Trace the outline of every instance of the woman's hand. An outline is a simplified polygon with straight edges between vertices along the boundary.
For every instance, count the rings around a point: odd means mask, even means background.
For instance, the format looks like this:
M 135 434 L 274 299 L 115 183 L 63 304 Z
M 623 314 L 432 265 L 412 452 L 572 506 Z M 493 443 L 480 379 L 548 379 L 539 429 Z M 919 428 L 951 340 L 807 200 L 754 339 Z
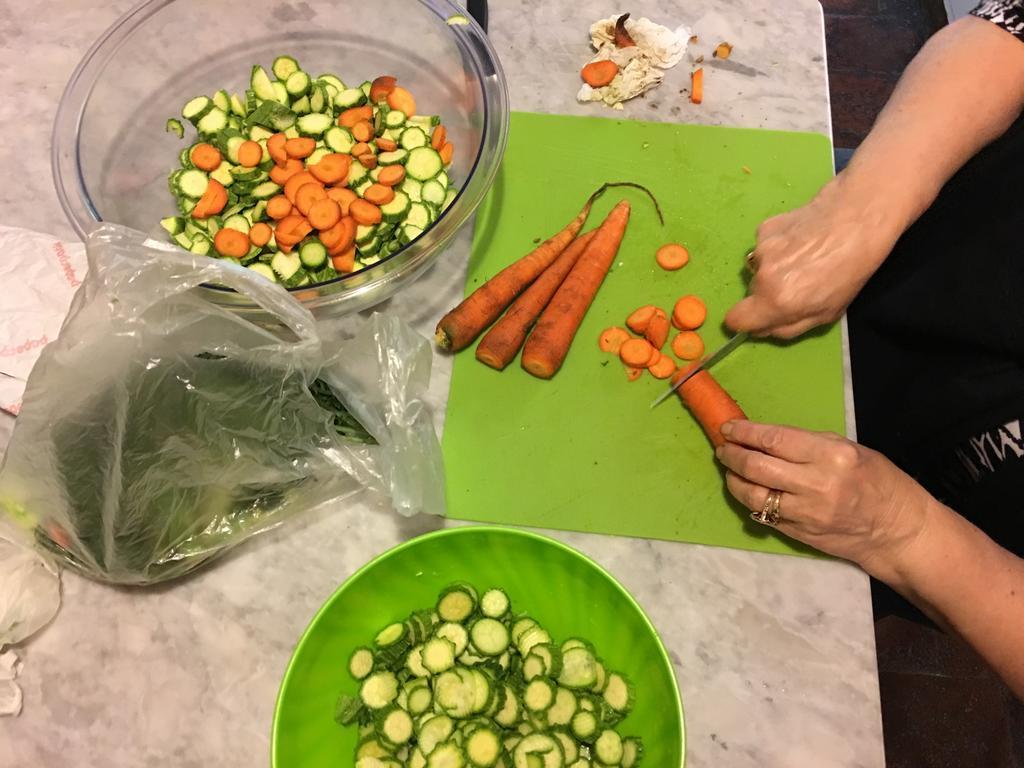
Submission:
M 770 489 L 781 490 L 779 531 L 824 552 L 856 562 L 875 577 L 888 581 L 896 580 L 900 554 L 923 531 L 930 496 L 916 482 L 880 454 L 837 435 L 745 421 L 731 421 L 721 429 L 727 440 L 715 453 L 728 470 L 726 480 L 729 491 L 751 511 L 761 511 Z
M 875 200 L 852 191 L 841 175 L 824 187 L 815 199 L 801 208 L 771 218 L 760 224 L 750 266 L 754 272 L 749 295 L 734 306 L 725 317 L 725 324 L 736 331 L 749 331 L 755 335 L 793 338 L 814 327 L 836 321 L 888 255 L 901 231 L 882 195 Z

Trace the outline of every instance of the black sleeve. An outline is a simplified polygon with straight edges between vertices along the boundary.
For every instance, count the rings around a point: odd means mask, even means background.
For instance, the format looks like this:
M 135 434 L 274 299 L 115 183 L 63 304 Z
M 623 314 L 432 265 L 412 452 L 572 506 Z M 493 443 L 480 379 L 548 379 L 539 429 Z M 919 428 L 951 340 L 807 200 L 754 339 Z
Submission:
M 978 5 L 971 13 L 975 16 L 989 21 L 999 26 L 1020 40 L 1024 41 L 1024 0 L 987 0 Z

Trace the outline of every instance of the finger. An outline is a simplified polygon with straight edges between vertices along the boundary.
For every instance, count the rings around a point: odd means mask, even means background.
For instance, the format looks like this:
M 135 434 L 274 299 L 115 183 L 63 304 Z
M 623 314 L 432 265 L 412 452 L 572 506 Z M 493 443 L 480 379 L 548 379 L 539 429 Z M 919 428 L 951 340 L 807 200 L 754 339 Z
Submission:
M 728 311 L 724 319 L 725 325 L 734 331 L 746 331 L 754 335 L 761 335 L 767 333 L 770 328 L 782 321 L 782 318 L 778 317 L 778 312 L 766 299 L 754 294 L 741 300 Z
M 823 324 L 823 321 L 813 318 L 807 318 L 799 321 L 767 329 L 768 335 L 777 338 L 786 340 L 795 338 L 818 326 Z
M 752 512 L 761 512 L 767 500 L 769 489 L 749 482 L 731 472 L 726 472 L 726 482 L 728 490 L 741 504 Z M 783 493 L 779 502 L 779 521 L 775 527 L 782 532 L 791 537 L 801 540 L 799 520 L 801 515 L 799 497 L 788 493 Z
M 794 492 L 807 489 L 807 485 L 801 475 L 806 474 L 805 465 L 795 464 L 756 450 L 752 450 L 737 444 L 727 443 L 715 449 L 716 457 L 725 467 L 749 481 L 765 487 Z
M 797 428 L 772 424 L 767 424 L 746 420 L 734 420 L 723 425 L 721 432 L 729 442 L 745 446 L 789 462 L 800 463 L 808 463 L 821 453 L 825 441 L 831 440 L 821 434 Z

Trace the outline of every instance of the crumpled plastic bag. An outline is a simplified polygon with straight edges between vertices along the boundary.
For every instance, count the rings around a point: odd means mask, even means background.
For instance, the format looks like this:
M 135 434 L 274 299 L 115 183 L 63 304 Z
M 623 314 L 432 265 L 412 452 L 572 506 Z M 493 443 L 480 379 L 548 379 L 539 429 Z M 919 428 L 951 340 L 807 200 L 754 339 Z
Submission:
M 421 512 L 444 514 L 442 460 L 429 409 L 423 403 L 432 358 L 427 341 L 395 319 L 375 314 L 351 340 L 340 344 L 322 336 L 312 315 L 286 291 L 236 263 L 186 253 L 120 226 L 102 225 L 87 238 L 89 272 L 74 299 L 58 338 L 44 349 L 29 378 L 22 405 L 0 473 L 0 511 L 29 522 L 38 545 L 81 573 L 108 583 L 146 585 L 178 577 L 304 509 L 369 488 L 389 494 L 396 511 L 407 516 Z M 202 283 L 223 284 L 249 297 L 281 325 L 271 331 L 208 301 L 191 289 Z

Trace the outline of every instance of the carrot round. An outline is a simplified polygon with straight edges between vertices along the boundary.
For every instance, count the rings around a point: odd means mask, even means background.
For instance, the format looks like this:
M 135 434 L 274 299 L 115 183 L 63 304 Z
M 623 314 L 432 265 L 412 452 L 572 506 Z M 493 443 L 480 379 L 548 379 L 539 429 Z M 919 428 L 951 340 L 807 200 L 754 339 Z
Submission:
M 382 214 L 379 207 L 365 200 L 360 199 L 356 199 L 349 205 L 349 213 L 355 220 L 360 225 L 368 226 L 379 223 L 382 219 Z
M 269 175 L 272 181 L 280 186 L 285 186 L 290 179 L 297 174 L 303 171 L 304 167 L 302 162 L 296 159 L 291 158 L 287 158 L 284 165 L 276 165 L 270 170 Z
M 688 251 L 684 246 L 674 243 L 670 243 L 662 246 L 656 251 L 656 261 L 661 268 L 670 271 L 678 270 L 687 264 L 689 260 L 689 255 Z
M 285 147 L 287 139 L 284 133 L 276 133 L 267 139 L 267 146 L 268 152 L 276 165 L 283 166 L 287 163 L 288 157 Z
M 625 368 L 627 376 L 627 380 L 631 382 L 637 380 L 642 374 L 644 369 L 630 366 L 626 366 Z
M 582 68 L 581 73 L 581 77 L 585 83 L 594 88 L 599 88 L 608 85 L 615 77 L 619 71 L 619 67 L 615 62 L 608 60 L 602 60 L 589 63 Z
M 439 125 L 434 128 L 431 137 L 431 145 L 435 150 L 440 151 L 447 141 L 447 133 L 444 125 Z
M 396 87 L 396 78 L 392 76 L 379 76 L 372 81 L 369 93 L 369 98 L 371 102 L 376 103 L 384 101 L 387 97 Z
M 644 334 L 651 320 L 654 316 L 658 308 L 653 305 L 644 305 L 633 312 L 626 318 L 626 325 L 637 334 Z
M 195 167 L 206 172 L 211 172 L 217 169 L 220 165 L 222 161 L 222 156 L 220 151 L 212 145 L 207 143 L 199 143 L 192 148 L 190 155 L 190 160 Z
M 357 194 L 352 190 L 345 188 L 332 188 L 327 190 L 328 197 L 338 203 L 340 207 L 342 216 L 349 216 L 349 208 L 352 202 L 359 199 Z
M 355 267 L 355 246 L 353 245 L 340 254 L 331 257 L 333 267 L 340 273 L 352 272 Z
M 668 355 L 661 354 L 656 363 L 648 366 L 648 369 L 653 376 L 658 379 L 667 379 L 675 373 L 676 369 L 676 365 Z
M 341 212 L 338 203 L 326 196 L 326 192 L 323 192 L 324 198 L 313 203 L 308 212 L 308 218 L 311 225 L 316 229 L 321 231 L 330 229 L 336 225 L 341 219 Z
M 372 170 L 378 166 L 378 158 L 372 152 L 368 152 L 358 157 L 358 161 L 367 169 Z
M 234 229 L 228 228 L 223 228 L 218 231 L 214 237 L 214 247 L 217 252 L 223 256 L 235 258 L 240 258 L 246 255 L 250 249 L 250 241 L 248 236 Z
M 325 189 L 317 182 L 310 182 L 299 187 L 295 194 L 295 206 L 300 212 L 304 216 L 308 217 L 313 205 L 317 202 L 323 200 L 328 199 Z
M 307 137 L 295 137 L 287 140 L 285 144 L 285 151 L 289 157 L 297 159 L 304 159 L 313 153 L 316 148 L 316 142 L 313 138 Z
M 658 307 L 651 318 L 644 333 L 645 339 L 653 346 L 660 351 L 664 346 L 671 329 L 671 325 L 665 312 Z
M 322 186 L 321 182 L 315 179 L 313 175 L 307 171 L 302 171 L 292 176 L 285 184 L 283 190 L 284 195 L 295 205 L 296 195 L 299 189 L 303 186 L 312 183 Z
M 705 346 L 702 339 L 696 332 L 687 330 L 679 332 L 672 342 L 672 349 L 674 354 L 678 357 L 685 360 L 697 360 L 704 354 Z
M 626 330 L 617 326 L 613 326 L 602 331 L 599 337 L 599 347 L 602 351 L 612 353 L 617 355 L 623 343 L 632 338 Z
M 383 167 L 378 177 L 378 183 L 387 186 L 396 186 L 405 180 L 406 174 L 404 166 L 397 164 Z
M 476 359 L 497 370 L 503 370 L 519 352 L 531 328 L 591 241 L 594 235 L 592 231 L 577 237 L 538 278 L 515 300 L 505 314 L 484 336 L 476 350 Z
M 707 370 L 702 370 L 691 377 L 676 390 L 681 400 L 701 426 L 713 445 L 718 446 L 724 444 L 725 440 L 721 433 L 721 426 L 726 422 L 737 419 L 746 419 L 746 415 L 737 403 L 719 384 Z M 677 372 L 673 379 L 675 381 L 693 367 L 692 365 Z
M 454 150 L 454 145 L 450 142 L 445 142 L 439 151 L 443 164 L 446 166 L 452 162 Z
M 644 339 L 631 338 L 623 343 L 620 348 L 619 353 L 621 360 L 628 366 L 644 368 L 660 353 Z
M 293 206 L 290 200 L 282 194 L 279 194 L 270 199 L 267 204 L 266 212 L 269 217 L 275 220 L 279 220 L 288 216 L 292 211 Z
M 366 141 L 360 141 L 353 146 L 349 153 L 353 156 L 357 158 L 365 154 L 372 153 L 372 148 Z
M 319 233 L 319 238 L 329 252 L 340 248 L 343 250 L 350 246 L 354 240 L 356 225 L 353 219 L 348 216 L 342 216 L 334 226 Z
M 578 328 L 612 264 L 624 236 L 630 213 L 630 203 L 623 199 L 614 208 L 595 233 L 593 238 L 540 317 L 523 350 L 522 365 L 530 373 L 541 378 L 550 378 L 559 370 L 568 352 Z
M 395 151 L 398 147 L 398 143 L 385 137 L 376 137 L 375 143 L 379 151 L 385 152 L 390 151 Z M 402 167 L 397 165 L 394 167 Z
M 688 295 L 680 298 L 674 306 L 672 320 L 674 326 L 681 330 L 692 330 L 701 326 L 706 318 L 706 306 L 700 298 L 694 295 Z
M 266 222 L 258 222 L 251 227 L 249 233 L 250 242 L 257 247 L 262 247 L 268 243 L 272 235 L 272 229 Z
M 350 155 L 338 153 L 332 153 L 323 156 L 319 161 L 308 166 L 307 170 L 319 181 L 325 184 L 333 184 L 347 177 L 351 164 L 352 159 Z
M 357 123 L 351 128 L 351 132 L 354 138 L 359 142 L 368 142 L 373 138 L 374 132 L 372 125 L 367 121 L 364 120 Z
M 466 347 L 506 309 L 510 303 L 546 269 L 550 266 L 577 236 L 585 221 L 595 200 L 604 190 L 604 186 L 590 197 L 580 212 L 566 227 L 526 255 L 502 270 L 481 286 L 440 320 L 435 331 L 436 342 L 443 349 L 458 351 Z
M 392 109 L 401 111 L 407 115 L 411 116 L 416 114 L 416 104 L 415 100 L 410 92 L 401 86 L 395 86 L 387 96 L 387 100 L 388 106 Z
M 367 187 L 363 194 L 364 199 L 379 206 L 384 205 L 392 201 L 395 197 L 395 192 L 390 186 L 386 186 L 379 183 L 375 183 Z
M 339 126 L 351 129 L 357 123 L 361 121 L 373 119 L 373 108 L 367 104 L 363 106 L 346 109 L 340 113 L 337 121 Z
M 242 166 L 251 168 L 257 166 L 262 160 L 263 155 L 262 148 L 257 142 L 251 140 L 247 140 L 240 145 L 237 152 L 239 164 Z

